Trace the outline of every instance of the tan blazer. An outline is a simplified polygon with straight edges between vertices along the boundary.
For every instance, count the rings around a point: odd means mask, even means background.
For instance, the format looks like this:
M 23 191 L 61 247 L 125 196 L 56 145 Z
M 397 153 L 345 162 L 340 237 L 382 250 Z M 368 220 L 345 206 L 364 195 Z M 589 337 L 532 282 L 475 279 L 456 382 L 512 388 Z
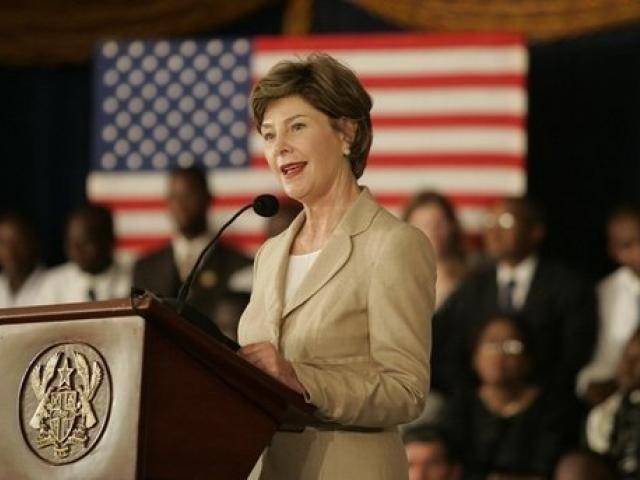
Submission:
M 423 233 L 399 220 L 375 202 L 365 187 L 320 253 L 289 304 L 283 304 L 286 274 L 292 242 L 304 222 L 304 213 L 300 214 L 285 232 L 265 243 L 255 258 L 253 291 L 250 302 L 240 321 L 239 340 L 242 345 L 262 341 L 271 341 L 292 364 L 319 416 L 342 424 L 384 428 L 381 433 L 328 432 L 307 428 L 303 434 L 277 434 L 265 455 L 262 478 L 295 479 L 398 479 L 407 477 L 406 461 L 396 426 L 410 421 L 421 413 L 428 389 L 431 340 L 431 320 L 435 298 L 435 263 L 433 251 Z

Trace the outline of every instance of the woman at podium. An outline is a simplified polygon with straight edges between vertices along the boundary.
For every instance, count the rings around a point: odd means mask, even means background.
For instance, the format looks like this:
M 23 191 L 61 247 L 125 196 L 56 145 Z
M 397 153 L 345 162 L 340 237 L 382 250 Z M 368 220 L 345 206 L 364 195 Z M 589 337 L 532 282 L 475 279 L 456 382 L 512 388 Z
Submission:
M 286 231 L 266 242 L 255 257 L 253 294 L 238 326 L 242 357 L 296 391 L 317 407 L 318 425 L 307 427 L 303 433 L 277 433 L 264 455 L 261 479 L 366 479 L 395 480 L 407 478 L 407 462 L 396 425 L 409 422 L 421 413 L 429 385 L 430 323 L 434 305 L 435 264 L 433 252 L 424 233 L 400 221 L 379 205 L 367 188 L 357 183 L 365 168 L 372 139 L 370 112 L 372 101 L 353 72 L 327 54 L 314 54 L 304 60 L 278 62 L 256 85 L 252 93 L 252 108 L 258 131 L 263 138 L 265 157 L 287 196 L 302 203 L 304 208 Z

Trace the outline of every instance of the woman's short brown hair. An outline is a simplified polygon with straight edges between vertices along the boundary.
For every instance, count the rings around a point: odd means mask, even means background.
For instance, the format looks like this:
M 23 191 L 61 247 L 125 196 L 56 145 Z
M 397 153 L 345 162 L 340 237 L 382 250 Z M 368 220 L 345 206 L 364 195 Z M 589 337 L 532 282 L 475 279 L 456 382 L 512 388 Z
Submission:
M 272 101 L 297 94 L 314 107 L 328 116 L 334 128 L 339 128 L 338 119 L 348 119 L 354 121 L 358 128 L 350 146 L 349 160 L 354 177 L 359 178 L 363 173 L 372 141 L 372 131 L 370 113 L 372 105 L 371 98 L 361 84 L 354 72 L 329 55 L 321 53 L 313 53 L 305 59 L 281 61 L 271 68 L 267 74 L 254 86 L 251 96 L 252 112 L 259 132 L 267 107 Z

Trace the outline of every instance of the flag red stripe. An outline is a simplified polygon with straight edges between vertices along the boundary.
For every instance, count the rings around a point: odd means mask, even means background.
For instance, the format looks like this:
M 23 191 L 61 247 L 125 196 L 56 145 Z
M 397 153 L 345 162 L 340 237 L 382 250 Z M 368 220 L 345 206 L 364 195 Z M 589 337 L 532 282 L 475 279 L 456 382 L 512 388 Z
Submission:
M 469 88 L 478 87 L 526 87 L 526 76 L 519 74 L 503 73 L 505 74 L 475 74 L 453 75 L 439 75 L 435 74 L 408 76 L 404 75 L 386 76 L 370 76 L 362 75 L 358 77 L 366 89 L 395 88 L 393 89 L 412 88 L 421 88 L 427 90 L 437 88 L 454 88 L 465 87 Z M 255 77 L 251 79 L 254 85 L 260 77 Z
M 500 167 L 514 168 L 520 170 L 524 167 L 523 157 L 517 155 L 495 154 L 466 154 L 373 154 L 368 157 L 367 166 L 386 167 L 393 167 L 397 168 L 408 167 L 412 168 L 419 167 L 448 167 L 446 168 L 471 167 L 478 168 L 487 167 L 491 168 Z M 254 156 L 251 161 L 253 168 L 267 168 L 268 166 L 265 158 L 261 156 Z
M 426 36 L 422 34 L 408 34 L 336 35 L 301 37 L 261 36 L 254 40 L 254 48 L 259 56 L 260 51 L 324 50 L 403 50 L 409 48 L 419 48 L 424 49 L 490 47 L 521 46 L 523 42 L 523 36 L 516 34 L 490 34 L 474 34 L 441 34 L 430 36 Z
M 127 236 L 120 236 L 117 240 L 116 247 L 122 249 L 140 251 L 152 251 L 163 247 L 171 240 L 169 235 L 146 236 L 142 237 L 129 235 Z M 266 237 L 263 233 L 255 234 L 240 234 L 231 232 L 227 232 L 224 236 L 223 243 L 224 243 L 242 248 L 256 246 L 264 242 Z
M 153 198 L 151 199 L 118 198 L 116 199 L 110 199 L 96 200 L 96 202 L 116 211 L 147 210 L 165 210 L 167 207 L 165 200 Z M 485 206 L 492 203 L 501 198 L 501 195 L 469 194 L 452 194 L 447 196 L 457 207 L 470 206 Z M 244 195 L 217 197 L 211 204 L 213 208 L 238 208 L 252 202 L 254 196 Z M 410 198 L 412 193 L 404 194 L 398 193 L 396 194 L 385 194 L 375 195 L 376 199 L 383 205 L 391 207 L 399 207 L 405 204 Z
M 522 74 L 468 74 L 466 75 L 437 75 L 403 76 L 384 77 L 378 76 L 360 76 L 359 78 L 366 88 L 417 88 L 468 87 L 492 87 L 511 86 L 524 87 L 526 79 Z

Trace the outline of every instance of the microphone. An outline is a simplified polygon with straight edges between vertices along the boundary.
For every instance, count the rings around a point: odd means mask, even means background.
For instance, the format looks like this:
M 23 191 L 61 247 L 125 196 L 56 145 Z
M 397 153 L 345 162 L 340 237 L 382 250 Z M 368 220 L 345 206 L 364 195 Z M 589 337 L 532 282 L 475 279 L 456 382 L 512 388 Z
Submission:
M 263 194 L 254 198 L 252 203 L 244 206 L 229 219 L 220 229 L 214 237 L 205 247 L 201 252 L 188 276 L 186 278 L 178 293 L 177 302 L 177 309 L 180 314 L 183 309 L 185 301 L 196 275 L 199 271 L 201 265 L 204 261 L 214 249 L 221 235 L 226 229 L 230 225 L 243 213 L 250 208 L 253 208 L 254 212 L 263 217 L 270 217 L 276 214 L 279 209 L 279 202 L 275 196 L 268 194 Z
M 266 194 L 262 194 L 255 198 L 252 205 L 255 212 L 259 215 L 263 217 L 272 217 L 278 212 L 279 208 L 279 203 L 276 197 L 272 195 Z

